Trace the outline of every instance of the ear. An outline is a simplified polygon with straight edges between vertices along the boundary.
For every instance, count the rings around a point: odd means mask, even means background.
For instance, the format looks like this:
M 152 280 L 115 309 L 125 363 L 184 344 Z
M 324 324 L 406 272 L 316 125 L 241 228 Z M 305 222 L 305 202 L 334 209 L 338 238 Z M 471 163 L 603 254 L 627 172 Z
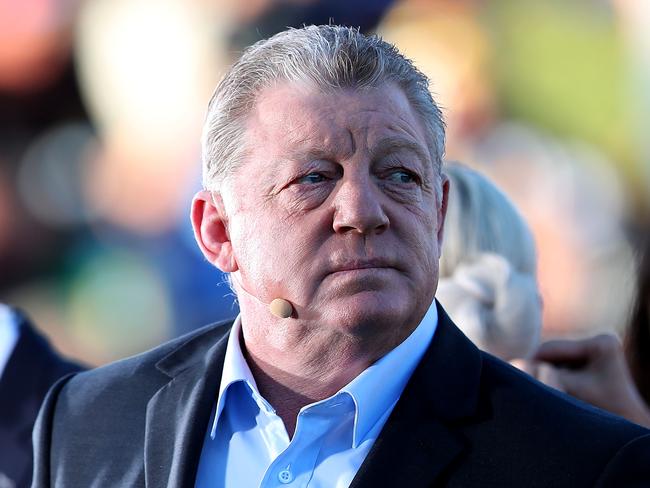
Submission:
M 437 223 L 438 227 L 437 231 L 438 249 L 440 250 L 442 249 L 444 230 L 444 224 L 446 216 L 448 203 L 449 192 L 450 184 L 450 180 L 444 173 L 440 175 L 442 183 L 441 188 L 442 193 L 441 198 L 440 204 L 437 210 Z
M 192 225 L 196 241 L 207 260 L 226 273 L 237 271 L 238 268 L 229 237 L 227 225 L 227 220 L 221 197 L 206 190 L 201 190 L 195 196 L 192 202 L 191 215 Z

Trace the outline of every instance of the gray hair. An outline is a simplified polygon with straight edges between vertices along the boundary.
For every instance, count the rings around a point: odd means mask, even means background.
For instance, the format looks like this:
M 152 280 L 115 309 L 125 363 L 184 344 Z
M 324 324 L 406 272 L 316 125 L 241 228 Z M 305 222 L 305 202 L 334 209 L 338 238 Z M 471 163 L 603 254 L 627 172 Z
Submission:
M 457 162 L 445 162 L 445 174 L 451 179 L 440 266 L 440 278 L 450 277 L 461 264 L 470 263 L 484 253 L 493 253 L 504 257 L 513 268 L 520 273 L 536 276 L 537 258 L 534 238 L 528 224 L 505 194 L 483 175 Z
M 536 254 L 533 236 L 524 220 L 511 202 L 494 184 L 477 172 L 456 163 L 447 163 L 444 170 L 451 182 L 440 265 L 439 281 L 436 296 L 456 325 L 479 347 L 506 360 L 529 357 L 538 346 L 542 323 L 542 309 L 536 275 Z
M 444 149 L 445 129 L 442 113 L 429 93 L 429 79 L 392 45 L 375 36 L 367 36 L 353 28 L 331 25 L 313 26 L 290 29 L 277 34 L 246 49 L 241 57 L 230 69 L 218 85 L 209 103 L 202 139 L 203 184 L 206 189 L 217 190 L 243 160 L 246 149 L 243 144 L 246 118 L 254 106 L 260 92 L 278 81 L 307 82 L 322 90 L 345 88 L 365 89 L 377 87 L 388 82 L 396 83 L 404 92 L 412 107 L 424 123 L 428 138 L 428 147 L 436 172 L 439 177 Z

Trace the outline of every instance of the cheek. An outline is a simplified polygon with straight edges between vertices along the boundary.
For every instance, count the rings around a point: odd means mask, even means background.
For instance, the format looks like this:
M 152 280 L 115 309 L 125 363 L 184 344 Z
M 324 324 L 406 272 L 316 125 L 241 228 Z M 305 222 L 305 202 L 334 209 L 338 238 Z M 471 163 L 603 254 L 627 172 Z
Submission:
M 438 227 L 438 214 L 435 207 L 426 205 L 427 206 L 415 206 L 408 208 L 408 223 L 411 233 L 428 246 L 430 246 L 436 239 L 436 235 Z
M 289 223 L 278 220 L 276 216 L 261 213 L 251 212 L 241 216 L 237 220 L 237 224 L 233 226 L 231 237 L 236 258 L 239 266 L 248 277 L 263 282 L 257 284 L 266 286 L 276 281 L 282 281 L 294 266 L 295 257 L 300 253 L 299 245 L 303 241 L 297 236 Z
M 435 215 L 425 214 L 415 219 L 410 232 L 407 232 L 406 237 L 409 246 L 414 249 L 417 256 L 416 258 L 419 263 L 422 270 L 427 273 L 432 273 L 437 271 L 438 261 L 440 257 L 440 249 L 437 238 L 437 228 Z
M 424 229 L 425 237 L 427 240 L 430 251 L 431 249 L 432 255 L 436 261 L 440 258 L 441 244 L 438 240 L 439 238 L 439 233 L 443 220 L 442 212 L 433 204 L 429 210 L 429 207 L 422 217 L 422 229 Z
M 256 218 L 255 214 L 238 214 L 236 218 L 232 218 L 230 224 L 230 237 L 239 268 L 246 274 L 251 275 L 260 271 L 261 264 L 269 260 L 266 254 L 268 250 L 267 242 L 272 241 L 269 237 L 268 233 L 269 229 L 264 225 L 264 221 Z

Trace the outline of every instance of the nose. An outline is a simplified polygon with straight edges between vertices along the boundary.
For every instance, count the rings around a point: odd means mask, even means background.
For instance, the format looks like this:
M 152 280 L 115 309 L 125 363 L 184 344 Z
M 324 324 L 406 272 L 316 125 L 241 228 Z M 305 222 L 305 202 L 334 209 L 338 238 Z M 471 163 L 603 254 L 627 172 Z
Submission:
M 381 194 L 378 188 L 371 182 L 369 177 L 343 179 L 335 196 L 335 210 L 333 226 L 336 233 L 356 233 L 366 235 L 383 233 L 389 226 L 389 220 L 381 203 Z

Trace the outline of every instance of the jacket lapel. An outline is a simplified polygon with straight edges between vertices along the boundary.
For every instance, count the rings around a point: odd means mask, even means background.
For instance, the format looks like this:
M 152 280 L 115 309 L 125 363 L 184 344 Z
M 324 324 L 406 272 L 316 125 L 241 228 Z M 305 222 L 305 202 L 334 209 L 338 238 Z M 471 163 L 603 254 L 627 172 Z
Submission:
M 153 487 L 166 486 L 170 488 L 194 486 L 195 476 L 212 407 L 216 399 L 222 371 L 228 334 L 230 327 L 219 327 L 184 344 L 159 362 L 156 367 L 171 378 L 150 400 L 147 407 L 145 441 L 145 476 L 146 486 Z
M 474 415 L 477 408 L 481 367 L 481 353 L 454 325 L 441 307 L 437 303 L 439 320 L 437 330 L 430 346 L 408 383 L 400 399 L 352 483 L 350 488 L 361 488 L 379 486 L 399 486 L 420 487 L 431 486 L 442 478 L 451 464 L 463 451 L 467 443 L 458 428 L 462 421 Z
M 433 421 L 421 424 L 406 419 L 387 423 L 368 456 L 355 477 L 349 488 L 388 486 L 426 487 L 432 485 L 450 463 L 462 452 L 463 446 L 462 440 L 441 423 Z

